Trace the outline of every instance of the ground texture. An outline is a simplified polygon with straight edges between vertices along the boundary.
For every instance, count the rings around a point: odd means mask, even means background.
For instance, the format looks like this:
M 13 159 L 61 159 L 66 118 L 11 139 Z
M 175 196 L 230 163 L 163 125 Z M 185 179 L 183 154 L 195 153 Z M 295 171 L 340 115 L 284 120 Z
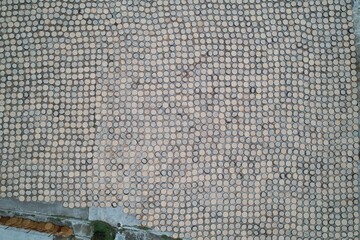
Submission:
M 351 0 L 303 1 L 261 1 L 253 0 L 231 1 L 37 1 L 7 0 L 0 3 L 0 198 L 16 197 L 23 201 L 60 201 L 67 207 L 110 207 L 123 206 L 126 212 L 134 215 L 145 225 L 178 237 L 202 239 L 359 239 L 358 200 L 358 116 L 355 39 Z

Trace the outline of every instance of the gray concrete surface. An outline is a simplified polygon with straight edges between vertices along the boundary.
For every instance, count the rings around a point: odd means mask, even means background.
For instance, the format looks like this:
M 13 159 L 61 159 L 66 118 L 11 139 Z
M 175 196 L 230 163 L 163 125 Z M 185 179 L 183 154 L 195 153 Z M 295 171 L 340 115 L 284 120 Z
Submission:
M 116 227 L 118 232 L 116 236 L 116 240 L 130 240 L 134 239 L 141 240 L 153 240 L 162 239 L 163 236 L 171 236 L 171 233 L 166 232 L 166 233 L 154 231 L 150 229 L 144 229 L 140 227 L 141 223 L 133 215 L 125 214 L 122 207 L 110 208 L 77 208 L 71 209 L 62 207 L 61 203 L 26 202 L 21 202 L 15 199 L 0 199 L 0 215 L 7 216 L 19 216 L 36 221 L 47 221 L 59 224 L 64 224 L 72 227 L 74 231 L 74 236 L 70 238 L 64 238 L 52 236 L 48 239 L 63 240 L 90 240 L 93 234 L 93 230 L 90 222 L 98 220 L 106 222 L 114 227 Z M 8 231 L 0 231 L 0 240 L 9 240 L 7 239 L 13 236 L 17 239 L 22 240 L 32 239 L 32 231 L 22 239 L 23 229 L 11 229 Z M 43 240 L 40 236 L 38 239 L 35 231 L 35 239 Z M 13 235 L 13 232 L 17 232 L 18 230 L 20 235 L 17 234 Z
M 72 209 L 63 207 L 62 203 L 38 202 L 22 202 L 16 199 L 0 199 L 0 210 L 6 210 L 15 211 L 19 213 L 26 213 L 42 215 L 60 216 L 67 217 L 83 219 L 88 219 L 89 213 L 88 208 L 74 208 Z
M 51 240 L 54 238 L 50 235 L 33 231 L 26 231 L 22 229 L 15 228 L 9 227 L 5 227 L 0 225 L 0 240 Z
M 89 220 L 99 220 L 104 221 L 114 226 L 117 226 L 119 222 L 122 226 L 139 226 L 141 222 L 134 217 L 123 212 L 123 208 L 119 207 L 115 207 L 117 208 L 90 208 L 89 211 Z

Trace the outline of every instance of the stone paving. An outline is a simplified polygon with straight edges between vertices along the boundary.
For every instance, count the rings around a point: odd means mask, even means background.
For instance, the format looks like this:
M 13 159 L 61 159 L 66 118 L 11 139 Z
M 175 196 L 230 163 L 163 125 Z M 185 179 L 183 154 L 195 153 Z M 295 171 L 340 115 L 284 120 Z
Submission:
M 359 239 L 358 194 L 358 112 L 355 39 L 352 12 L 352 0 L 302 1 L 269 1 L 251 0 L 229 1 L 139 1 L 65 1 L 7 0 L 0 3 L 0 25 L 0 198 L 18 198 L 22 201 L 61 201 L 65 207 L 122 207 L 145 225 L 159 231 L 173 232 L 174 237 L 201 239 Z

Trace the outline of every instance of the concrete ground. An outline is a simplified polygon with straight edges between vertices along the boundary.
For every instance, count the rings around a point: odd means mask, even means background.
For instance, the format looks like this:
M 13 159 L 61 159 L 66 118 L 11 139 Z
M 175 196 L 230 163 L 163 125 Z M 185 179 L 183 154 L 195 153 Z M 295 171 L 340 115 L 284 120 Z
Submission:
M 31 231 L 27 231 L 22 229 L 12 228 L 10 227 L 8 228 L 0 225 L 0 239 L 5 239 L 5 238 L 2 238 L 6 236 L 6 239 L 7 240 L 52 240 L 53 238 L 54 237 L 50 236 L 47 234 Z
M 61 203 L 26 202 L 22 202 L 16 199 L 0 199 L 0 216 L 8 216 L 13 217 L 17 216 L 27 218 L 35 221 L 56 223 L 57 224 L 70 226 L 74 231 L 74 236 L 69 238 L 64 238 L 53 236 L 44 233 L 3 226 L 0 225 L 0 236 L 7 236 L 6 240 L 48 240 L 52 239 L 57 240 L 91 240 L 94 233 L 93 224 L 94 221 L 100 221 L 108 223 L 116 229 L 116 240 L 129 240 L 133 239 L 142 240 L 151 240 L 162 239 L 167 236 L 163 233 L 155 232 L 150 229 L 145 229 L 140 226 L 140 222 L 130 215 L 124 213 L 121 207 L 111 208 L 74 208 L 72 209 L 63 207 Z

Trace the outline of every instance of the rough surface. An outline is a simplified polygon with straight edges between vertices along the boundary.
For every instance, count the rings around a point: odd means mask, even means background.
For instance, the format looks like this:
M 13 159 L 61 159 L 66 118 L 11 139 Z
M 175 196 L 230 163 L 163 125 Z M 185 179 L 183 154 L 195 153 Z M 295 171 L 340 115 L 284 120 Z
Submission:
M 358 116 L 355 39 L 351 0 L 300 1 L 260 1 L 254 0 L 230 1 L 65 1 L 1 1 L 0 76 L 0 128 L 1 174 L 0 197 L 16 197 L 23 201 L 60 201 L 67 207 L 123 207 L 125 213 L 132 214 L 145 225 L 166 232 L 173 232 L 174 236 L 199 239 L 280 238 L 309 239 L 359 239 L 358 192 Z
M 91 1 L 84 6 L 79 2 L 73 1 L 53 3 L 48 1 L 5 1 L 0 2 L 1 13 L 0 18 L 1 28 L 0 51 L 0 122 L 1 180 L 1 197 L 16 197 L 23 201 L 60 201 L 70 207 L 86 207 L 87 199 L 87 170 L 91 169 L 92 151 L 95 135 L 94 118 L 97 51 L 102 42 L 95 37 L 101 33 L 91 29 L 86 21 L 79 19 L 75 24 L 72 17 L 80 9 L 85 10 L 91 8 Z
M 51 236 L 48 235 L 50 234 L 41 233 L 32 231 L 30 232 L 27 230 L 23 230 L 15 228 L 0 226 L 0 239 L 13 240 L 51 240 L 54 238 Z
M 96 220 L 100 220 L 108 223 L 112 225 L 112 226 L 116 226 L 119 224 L 123 226 L 137 226 L 141 224 L 142 223 L 133 216 L 126 214 L 123 212 L 123 208 L 119 207 L 113 208 L 99 208 L 93 207 L 89 209 L 89 220 L 91 221 Z
M 21 213 L 25 213 L 41 215 L 58 216 L 72 218 L 89 219 L 89 208 L 71 208 L 73 209 L 62 207 L 62 203 L 46 202 L 21 202 L 16 199 L 0 199 L 0 211 L 11 211 Z

